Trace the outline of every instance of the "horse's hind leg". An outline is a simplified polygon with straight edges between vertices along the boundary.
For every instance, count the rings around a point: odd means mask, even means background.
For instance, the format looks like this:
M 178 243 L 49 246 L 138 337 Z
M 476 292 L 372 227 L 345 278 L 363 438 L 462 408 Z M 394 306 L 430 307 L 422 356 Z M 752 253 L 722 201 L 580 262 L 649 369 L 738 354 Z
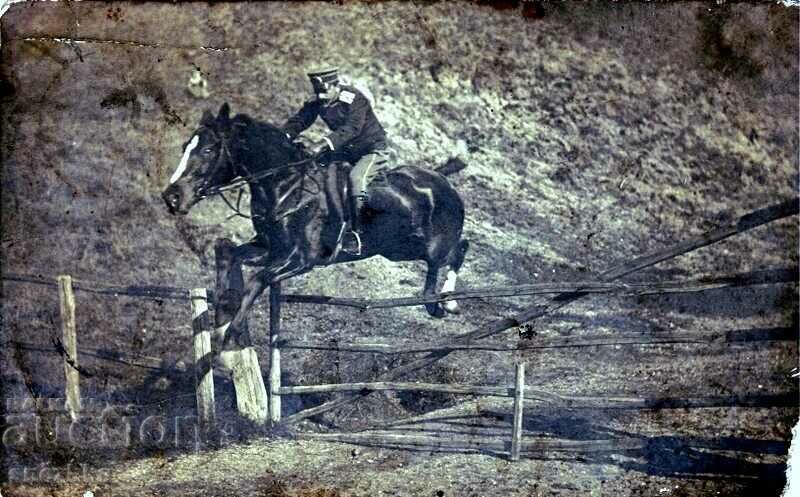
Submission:
M 426 277 L 425 285 L 423 293 L 423 297 L 433 297 L 437 294 L 436 290 L 438 278 L 438 274 L 440 267 L 437 263 L 432 262 L 428 262 L 428 271 Z M 443 317 L 445 313 L 440 303 L 430 303 L 425 305 L 427 311 L 431 316 L 439 318 Z
M 423 295 L 428 298 L 437 295 L 437 285 L 439 269 L 446 264 L 448 268 L 447 277 L 441 292 L 452 292 L 455 288 L 458 272 L 463 264 L 469 243 L 465 240 L 460 240 L 447 251 L 446 245 L 434 243 L 430 245 L 428 256 L 428 270 Z M 446 312 L 455 314 L 460 312 L 457 301 L 451 300 L 443 303 L 436 303 L 426 304 L 426 309 L 432 317 L 443 317 Z
M 442 293 L 450 292 L 454 291 L 458 274 L 464 260 L 469 245 L 467 241 L 462 239 L 453 247 L 448 255 L 448 267 L 447 276 L 442 288 Z M 451 300 L 443 303 L 444 310 L 450 313 L 455 314 L 460 313 L 460 309 L 456 300 Z

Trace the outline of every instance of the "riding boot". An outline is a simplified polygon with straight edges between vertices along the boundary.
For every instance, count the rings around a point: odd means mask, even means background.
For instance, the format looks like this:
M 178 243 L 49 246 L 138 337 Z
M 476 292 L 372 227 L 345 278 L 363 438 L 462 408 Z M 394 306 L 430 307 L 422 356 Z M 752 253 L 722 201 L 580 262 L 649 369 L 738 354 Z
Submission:
M 367 197 L 366 192 L 359 192 L 358 194 L 350 196 L 350 205 L 351 209 L 350 222 L 350 236 L 346 236 L 344 240 L 342 249 L 349 254 L 361 256 L 362 252 L 362 213 Z

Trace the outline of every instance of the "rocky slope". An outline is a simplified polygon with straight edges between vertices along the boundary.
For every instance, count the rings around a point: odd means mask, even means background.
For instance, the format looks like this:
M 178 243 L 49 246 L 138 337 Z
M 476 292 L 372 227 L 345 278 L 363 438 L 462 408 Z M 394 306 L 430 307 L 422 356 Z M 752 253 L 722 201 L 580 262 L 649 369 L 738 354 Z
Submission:
M 307 98 L 305 62 L 333 61 L 375 91 L 379 113 L 402 162 L 433 166 L 458 155 L 469 167 L 451 179 L 468 206 L 465 236 L 473 244 L 458 285 L 469 287 L 590 278 L 614 263 L 698 234 L 736 216 L 798 194 L 798 11 L 777 5 L 633 4 L 502 4 L 438 3 L 417 6 L 387 2 L 331 4 L 16 4 L 3 18 L 3 271 L 49 276 L 64 273 L 83 280 L 119 284 L 213 286 L 213 241 L 223 235 L 243 242 L 253 234 L 246 220 L 232 220 L 218 199 L 199 206 L 185 220 L 168 217 L 159 196 L 202 112 L 229 102 L 233 110 L 279 124 Z M 665 487 L 675 496 L 746 490 L 760 476 L 777 485 L 796 407 L 628 412 L 536 413 L 527 427 L 531 434 L 578 439 L 621 431 L 658 438 L 652 450 L 627 458 L 585 458 L 570 454 L 527 460 L 523 470 L 491 457 L 380 452 L 380 478 L 348 462 L 349 447 L 283 441 L 179 460 L 193 469 L 206 458 L 236 461 L 254 457 L 271 475 L 215 473 L 205 487 L 213 494 L 236 488 L 249 478 L 266 496 L 272 480 L 289 492 L 317 484 L 343 494 L 508 495 L 593 494 L 651 495 Z M 530 385 L 562 394 L 619 394 L 676 397 L 797 392 L 787 373 L 797 362 L 797 341 L 558 350 L 525 354 Z M 685 296 L 587 299 L 536 323 L 539 335 L 678 329 L 713 331 L 797 328 L 797 296 L 794 288 L 778 286 Z M 367 338 L 390 342 L 444 339 L 530 305 L 530 299 L 464 301 L 464 314 L 437 322 L 416 308 L 358 313 L 333 308 L 286 306 L 284 323 L 291 337 L 320 340 Z M 169 366 L 186 360 L 191 329 L 186 304 L 78 294 L 79 344 L 164 360 Z M 798 264 L 796 219 L 788 219 L 660 265 L 633 278 L 647 280 L 750 271 Z M 423 266 L 372 260 L 314 271 L 287 284 L 287 292 L 384 297 L 420 292 Z M 113 396 L 152 406 L 169 398 L 192 407 L 191 375 L 177 371 L 168 376 L 87 359 L 86 396 Z M 57 330 L 58 310 L 52 290 L 4 282 L 3 339 L 48 345 Z M 289 382 L 365 381 L 401 359 L 292 352 L 284 355 Z M 4 396 L 59 395 L 62 372 L 57 357 L 3 347 Z M 416 379 L 500 385 L 512 381 L 514 356 L 456 353 Z M 380 415 L 403 416 L 458 403 L 456 397 L 377 395 L 319 421 L 352 428 Z M 141 491 L 197 492 L 189 483 L 137 480 L 136 471 L 154 474 L 149 458 L 116 483 L 146 486 Z M 265 305 L 251 319 L 255 337 L 265 363 Z M 197 69 L 208 83 L 206 99 L 194 97 L 187 84 Z M 328 471 L 303 469 L 302 458 L 313 452 L 334 467 Z M 431 478 L 421 480 L 382 459 L 395 457 Z M 748 444 L 768 449 L 726 455 Z

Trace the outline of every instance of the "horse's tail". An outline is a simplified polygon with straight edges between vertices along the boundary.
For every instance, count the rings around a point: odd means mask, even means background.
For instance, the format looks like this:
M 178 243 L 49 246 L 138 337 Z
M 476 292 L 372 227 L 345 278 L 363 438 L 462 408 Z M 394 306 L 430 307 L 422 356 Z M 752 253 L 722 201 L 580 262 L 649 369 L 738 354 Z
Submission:
M 443 164 L 435 168 L 435 171 L 444 176 L 451 175 L 459 172 L 468 166 L 464 161 L 457 157 L 451 157 Z

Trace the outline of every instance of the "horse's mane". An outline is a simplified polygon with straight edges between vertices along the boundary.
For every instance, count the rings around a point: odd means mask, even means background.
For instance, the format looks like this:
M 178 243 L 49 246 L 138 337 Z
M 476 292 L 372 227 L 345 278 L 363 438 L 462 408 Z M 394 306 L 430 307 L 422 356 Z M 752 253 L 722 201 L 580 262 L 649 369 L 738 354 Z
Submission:
M 258 120 L 246 114 L 236 114 L 231 121 L 233 126 L 239 125 L 243 125 L 250 129 L 256 130 L 261 133 L 278 134 L 276 133 L 281 133 L 281 129 L 267 122 Z
M 281 128 L 267 122 L 258 120 L 245 114 L 237 114 L 231 121 L 232 134 L 240 150 L 252 159 L 257 159 L 266 155 L 274 156 L 278 154 L 282 155 L 286 162 L 301 159 L 303 154 L 289 139 Z

